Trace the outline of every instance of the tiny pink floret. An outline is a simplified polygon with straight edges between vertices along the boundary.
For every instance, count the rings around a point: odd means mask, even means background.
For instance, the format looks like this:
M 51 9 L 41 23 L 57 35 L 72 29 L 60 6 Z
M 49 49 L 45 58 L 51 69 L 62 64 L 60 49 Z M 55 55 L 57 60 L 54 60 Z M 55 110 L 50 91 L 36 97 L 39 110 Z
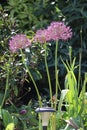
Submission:
M 18 34 L 14 36 L 13 36 L 11 40 L 9 42 L 9 47 L 10 49 L 13 53 L 19 50 L 20 49 L 27 48 L 25 47 L 31 46 L 31 43 L 30 39 L 27 38 L 26 35 L 22 34 Z

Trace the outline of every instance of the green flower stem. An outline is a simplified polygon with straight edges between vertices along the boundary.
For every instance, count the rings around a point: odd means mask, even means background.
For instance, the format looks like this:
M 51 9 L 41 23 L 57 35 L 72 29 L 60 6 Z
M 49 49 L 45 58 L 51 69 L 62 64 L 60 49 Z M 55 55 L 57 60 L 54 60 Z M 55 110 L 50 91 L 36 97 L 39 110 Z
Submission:
M 47 58 L 47 47 L 45 43 L 45 63 L 46 69 L 48 80 L 50 93 L 51 105 L 51 107 L 53 107 L 52 100 L 52 87 L 51 82 L 50 75 L 48 67 Z
M 82 26 L 80 31 L 81 43 L 81 47 L 79 55 L 79 67 L 78 80 L 78 94 L 79 92 L 80 86 L 81 74 L 81 68 L 82 56 Z
M 79 93 L 80 86 L 81 74 L 81 66 L 82 54 L 82 50 L 81 48 L 79 55 L 79 66 L 78 79 L 78 95 Z
M 25 62 L 24 58 L 25 60 L 25 58 L 23 53 L 21 49 L 20 49 L 22 56 L 22 60 L 25 67 L 33 83 L 38 97 L 40 107 L 41 105 L 42 107 L 41 99 L 38 89 L 38 88 L 31 73 L 29 69 L 29 68 Z
M 1 109 L 3 107 L 6 97 L 7 91 L 9 87 L 9 70 L 10 66 L 8 62 L 7 65 L 7 73 L 6 82 L 6 86 L 4 96 L 1 104 L 0 107 Z M 9 58 L 9 60 L 10 60 L 10 59 Z
M 39 115 L 39 130 L 42 130 L 42 123 L 41 114 L 39 113 L 38 117 Z
M 70 62 L 70 66 L 72 66 L 72 48 L 73 47 L 69 46 L 69 56 Z
M 56 110 L 57 99 L 58 93 L 58 83 L 59 85 L 58 80 L 58 67 L 57 69 L 58 62 L 58 58 L 57 60 L 58 56 L 58 41 L 56 41 L 55 56 L 55 78 L 56 82 L 55 80 L 56 84 L 55 82 L 56 88 L 56 94 L 55 107 Z

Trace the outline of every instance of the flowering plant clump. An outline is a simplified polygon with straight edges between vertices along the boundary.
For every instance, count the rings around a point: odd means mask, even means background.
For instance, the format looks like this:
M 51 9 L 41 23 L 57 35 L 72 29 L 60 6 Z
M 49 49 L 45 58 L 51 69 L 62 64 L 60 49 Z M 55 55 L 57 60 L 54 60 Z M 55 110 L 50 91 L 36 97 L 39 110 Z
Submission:
M 30 74 L 29 75 L 31 78 L 36 90 L 38 97 L 38 99 L 40 99 L 39 94 L 39 90 L 38 92 L 37 86 L 35 82 L 29 69 L 29 67 L 27 67 L 24 58 L 25 60 L 25 58 L 23 54 L 22 49 L 27 47 L 29 46 L 30 48 L 31 44 L 31 40 L 34 44 L 36 42 L 38 43 L 45 44 L 45 63 L 46 69 L 48 80 L 50 92 L 50 97 L 52 102 L 52 89 L 50 76 L 48 67 L 47 62 L 47 56 L 46 58 L 47 54 L 46 49 L 47 47 L 45 43 L 48 42 L 52 41 L 52 40 L 56 41 L 55 54 L 55 80 L 56 88 L 55 86 L 56 90 L 56 99 L 57 101 L 58 85 L 58 76 L 57 61 L 57 57 L 58 45 L 58 41 L 61 40 L 65 41 L 71 38 L 72 36 L 72 31 L 70 27 L 65 25 L 64 22 L 57 22 L 56 21 L 52 22 L 46 29 L 41 29 L 36 31 L 35 35 L 32 39 L 32 40 L 29 39 L 25 36 L 27 35 L 22 34 L 18 34 L 12 37 L 12 38 L 9 42 L 9 47 L 10 49 L 13 53 L 19 50 L 19 48 L 22 55 L 22 59 L 23 63 L 24 64 L 26 69 L 28 70 L 26 71 Z
M 53 22 L 46 28 L 48 29 L 43 29 L 37 30 L 37 31 L 33 39 L 35 39 L 32 41 L 42 43 L 48 42 L 52 40 L 63 40 L 65 41 L 72 37 L 72 32 L 71 28 L 65 25 L 64 22 Z M 13 36 L 11 40 L 9 42 L 9 47 L 12 52 L 16 52 L 17 50 L 25 48 L 29 46 L 31 46 L 31 42 L 29 38 L 25 37 L 27 36 L 23 34 L 18 34 L 14 36 Z
M 65 41 L 71 38 L 72 36 L 72 31 L 70 27 L 65 25 L 64 22 L 57 22 L 55 21 L 51 23 L 47 28 L 48 29 L 45 29 L 41 30 L 41 29 L 36 32 L 34 39 L 35 42 L 38 42 L 42 44 L 42 43 L 45 44 L 45 63 L 48 80 L 50 93 L 51 102 L 51 106 L 53 107 L 52 98 L 52 88 L 50 75 L 48 66 L 47 61 L 47 51 L 46 53 L 47 47 L 45 43 L 52 41 L 56 41 L 55 50 L 55 96 L 56 94 L 55 99 L 55 104 L 54 106 L 56 110 L 56 106 L 58 91 L 58 83 L 59 85 L 58 80 L 58 67 L 57 69 L 58 65 L 58 60 L 57 60 L 58 58 L 57 53 L 58 55 L 57 51 L 58 53 L 58 41 L 61 40 Z
M 41 30 L 41 29 L 37 31 L 35 37 L 34 36 L 35 41 L 40 42 L 38 43 L 43 43 L 53 40 L 57 41 L 55 40 L 64 40 L 65 41 L 72 37 L 72 29 L 71 31 L 70 27 L 67 26 L 63 23 L 65 22 L 53 22 L 50 24 L 51 25 L 47 27 L 49 28 L 45 29 Z
M 43 49 L 44 47 L 45 56 L 44 54 L 45 64 L 47 75 L 48 81 L 49 91 L 51 106 L 52 107 L 56 110 L 57 106 L 56 108 L 57 103 L 58 91 L 59 84 L 58 79 L 58 42 L 59 40 L 66 41 L 72 37 L 72 31 L 70 27 L 65 25 L 64 22 L 57 22 L 55 21 L 53 22 L 45 29 L 41 29 L 36 31 L 35 35 L 31 40 L 26 37 L 26 35 L 20 34 L 18 34 L 12 37 L 12 38 L 9 42 L 9 48 L 12 53 L 14 53 L 18 51 L 19 50 L 20 50 L 22 61 L 27 73 L 28 73 L 34 86 L 38 97 L 39 105 L 41 107 L 42 107 L 42 103 L 40 94 L 36 83 L 34 79 L 30 70 L 29 64 L 28 66 L 26 63 L 26 54 L 21 50 L 23 49 L 31 46 L 32 49 L 32 43 L 35 44 L 35 43 L 40 44 Z M 51 79 L 49 71 L 49 69 L 47 61 L 47 47 L 48 47 L 46 43 L 50 42 L 52 41 L 56 41 L 55 48 L 55 55 L 54 60 L 55 58 L 55 64 L 54 62 L 55 66 L 55 96 L 53 101 L 53 97 L 52 86 Z M 24 114 L 27 112 L 24 110 L 20 112 L 20 114 Z M 53 126 L 49 126 L 52 127 L 51 129 L 55 130 L 55 125 Z M 54 120 L 54 117 L 52 121 L 55 122 L 56 117 Z
M 18 34 L 14 36 L 13 36 L 11 40 L 9 42 L 9 47 L 12 52 L 16 52 L 17 50 L 25 48 L 29 46 L 31 46 L 31 41 L 25 36 L 27 35 L 22 34 Z

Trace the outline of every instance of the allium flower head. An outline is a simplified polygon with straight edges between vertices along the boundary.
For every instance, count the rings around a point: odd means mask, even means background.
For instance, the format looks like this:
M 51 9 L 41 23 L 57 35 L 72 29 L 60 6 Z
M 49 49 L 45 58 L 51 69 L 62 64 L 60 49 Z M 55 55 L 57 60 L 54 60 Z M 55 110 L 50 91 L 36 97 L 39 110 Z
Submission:
M 67 26 L 63 23 L 65 22 L 52 22 L 50 25 L 50 27 L 49 25 L 47 29 L 50 35 L 51 40 L 65 40 L 63 41 L 67 40 L 72 37 L 72 32 L 70 28 L 70 27 Z
M 14 36 L 13 36 L 11 40 L 9 42 L 9 47 L 12 52 L 15 52 L 20 49 L 26 48 L 26 47 L 31 45 L 31 41 L 25 36 L 27 35 L 22 34 L 18 34 Z
M 44 43 L 50 40 L 49 33 L 47 29 L 42 29 L 44 30 L 41 29 L 37 31 L 35 37 L 34 36 L 34 41 L 37 42 Z

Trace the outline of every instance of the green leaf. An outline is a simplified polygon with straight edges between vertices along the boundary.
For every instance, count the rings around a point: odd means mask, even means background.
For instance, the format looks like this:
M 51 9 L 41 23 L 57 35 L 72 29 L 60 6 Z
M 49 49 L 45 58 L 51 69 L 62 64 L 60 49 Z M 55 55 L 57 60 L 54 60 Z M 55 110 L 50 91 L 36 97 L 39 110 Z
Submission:
M 61 91 L 61 96 L 59 102 L 58 108 L 58 112 L 60 112 L 62 105 L 63 102 L 69 90 L 67 89 L 65 89 Z
M 16 85 L 14 87 L 14 92 L 17 97 L 18 95 L 18 89 Z
M 40 72 L 36 69 L 34 70 L 35 69 L 31 69 L 31 72 L 33 77 L 35 81 L 38 80 L 42 79 L 42 76 Z
M 63 63 L 67 71 L 68 72 L 69 72 L 69 68 L 68 67 L 65 63 L 62 57 L 60 55 L 61 60 Z
M 13 121 L 12 117 L 8 111 L 4 109 L 1 110 L 3 122 L 5 127 L 8 127 L 6 126 L 10 123 L 13 123 Z
M 6 128 L 5 130 L 14 130 L 14 123 L 9 123 Z

